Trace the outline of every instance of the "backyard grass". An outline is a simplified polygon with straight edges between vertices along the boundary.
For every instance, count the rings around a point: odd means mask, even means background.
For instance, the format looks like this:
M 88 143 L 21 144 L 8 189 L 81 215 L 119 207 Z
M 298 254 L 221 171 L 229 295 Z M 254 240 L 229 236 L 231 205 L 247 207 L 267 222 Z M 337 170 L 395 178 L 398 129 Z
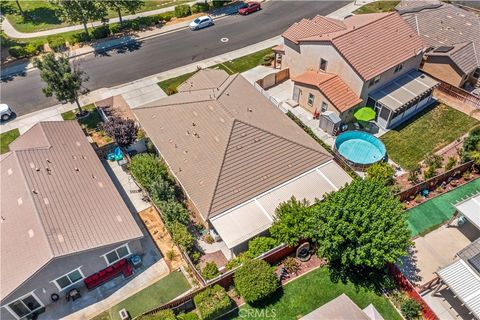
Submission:
M 384 142 L 389 157 L 403 168 L 409 168 L 423 160 L 428 153 L 435 152 L 459 138 L 480 122 L 463 113 L 443 104 L 439 104 L 425 110 L 412 119 L 383 135 L 380 139 Z
M 453 204 L 475 193 L 480 191 L 480 179 L 477 179 L 442 195 L 438 196 L 415 207 L 407 211 L 407 223 L 413 237 L 414 236 L 424 234 L 428 231 L 431 231 L 452 217 L 455 212 Z
M 381 0 L 383 1 L 378 1 L 367 4 L 354 11 L 355 14 L 377 13 L 384 12 L 388 12 L 393 11 L 395 7 L 399 4 L 400 1 L 393 1 L 385 0 L 387 1 Z
M 236 315 L 232 315 L 227 319 L 257 319 L 261 315 L 269 315 L 274 319 L 279 320 L 283 319 L 287 320 L 298 319 L 337 297 L 343 293 L 347 295 L 362 309 L 372 303 L 385 319 L 393 320 L 398 319 L 402 319 L 401 317 L 386 297 L 378 295 L 372 291 L 362 288 L 357 288 L 352 284 L 335 283 L 330 280 L 329 271 L 325 268 L 319 268 L 289 283 L 283 287 L 283 293 L 271 298 L 272 302 L 265 307 L 252 307 L 248 305 L 242 306 Z
M 57 9 L 53 4 L 46 0 L 37 0 L 33 1 L 27 0 L 19 0 L 20 4 L 27 17 L 26 21 L 22 17 L 15 2 L 2 0 L 2 10 L 6 15 L 7 18 L 17 31 L 26 33 L 47 30 L 69 26 L 70 24 L 62 21 L 61 17 Z M 146 0 L 142 8 L 136 13 L 150 11 L 170 6 L 174 6 L 188 1 L 190 0 Z M 113 11 L 109 11 L 108 18 L 113 18 L 117 17 L 117 13 Z M 123 15 L 129 15 L 130 13 L 124 11 Z
M 265 57 L 273 53 L 272 48 L 261 50 L 245 56 L 213 66 L 212 68 L 219 68 L 225 70 L 229 74 L 240 73 L 246 71 L 255 67 L 263 63 Z M 177 87 L 196 72 L 191 73 L 184 74 L 177 77 L 161 81 L 157 83 L 163 91 L 170 95 L 177 92 Z
M 9 151 L 9 144 L 15 140 L 20 134 L 18 129 L 14 129 L 0 134 L 0 155 Z
M 125 308 L 129 313 L 132 318 L 140 315 L 145 312 L 169 301 L 190 289 L 190 285 L 181 271 L 174 271 L 167 276 L 141 291 L 137 293 L 92 319 L 93 320 L 120 320 L 118 311 Z

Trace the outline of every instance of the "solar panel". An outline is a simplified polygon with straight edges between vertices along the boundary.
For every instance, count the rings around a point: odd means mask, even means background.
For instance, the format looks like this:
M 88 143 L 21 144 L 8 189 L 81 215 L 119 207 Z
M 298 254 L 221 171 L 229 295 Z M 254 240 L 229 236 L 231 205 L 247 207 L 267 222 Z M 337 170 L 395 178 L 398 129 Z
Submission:
M 455 47 L 452 46 L 443 46 L 439 47 L 435 49 L 434 48 L 434 52 L 442 53 L 446 53 L 450 51 Z
M 477 272 L 480 272 L 480 253 L 472 257 L 473 258 L 468 259 L 468 262 L 475 268 Z

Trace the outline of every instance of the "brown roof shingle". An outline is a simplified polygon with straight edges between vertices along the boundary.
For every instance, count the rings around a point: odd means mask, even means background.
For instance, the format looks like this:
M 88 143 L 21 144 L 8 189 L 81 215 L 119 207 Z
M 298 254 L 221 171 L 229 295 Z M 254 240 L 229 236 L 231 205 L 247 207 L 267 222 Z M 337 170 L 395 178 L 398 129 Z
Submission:
M 293 25 L 282 34 L 282 36 L 296 43 L 311 41 L 315 42 L 324 41 L 331 43 L 364 80 L 368 80 L 420 53 L 425 47 L 425 43 L 407 23 L 395 12 L 390 13 L 377 13 L 358 15 L 353 16 L 333 24 L 332 19 L 327 20 L 323 17 L 318 16 L 311 20 L 303 21 Z
M 341 112 L 344 112 L 362 102 L 361 98 L 356 95 L 340 77 L 334 74 L 317 71 L 307 71 L 302 74 L 292 78 L 292 81 L 311 85 L 317 87 L 324 96 L 332 103 L 335 108 Z
M 42 122 L 37 124 L 11 144 L 11 152 L 6 156 L 1 158 L 1 210 L 2 214 L 1 231 L 1 299 L 6 296 L 53 258 L 142 237 L 142 233 L 99 159 L 87 140 L 80 126 L 74 121 Z
M 244 78 L 237 74 L 229 77 L 219 88 L 188 92 L 181 92 L 134 110 L 139 121 L 202 216 L 207 219 L 235 206 L 296 176 L 331 159 L 330 155 L 287 117 L 276 108 Z M 304 157 L 299 161 L 293 161 L 300 158 Z

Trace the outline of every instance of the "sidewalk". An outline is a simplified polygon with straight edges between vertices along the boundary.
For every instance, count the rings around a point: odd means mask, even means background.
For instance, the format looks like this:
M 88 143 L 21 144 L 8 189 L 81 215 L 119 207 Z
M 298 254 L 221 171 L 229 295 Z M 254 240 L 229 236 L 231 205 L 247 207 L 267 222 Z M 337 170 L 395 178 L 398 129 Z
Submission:
M 6 17 L 2 21 L 2 28 L 6 35 L 12 38 L 25 39 L 30 38 L 47 36 L 66 32 L 79 30 L 83 30 L 83 25 L 77 25 L 65 27 L 42 31 L 37 32 L 25 33 L 17 31 L 13 26 Z M 174 11 L 174 6 L 172 6 L 163 8 L 151 11 L 147 11 L 136 14 L 129 15 L 123 16 L 123 20 L 130 20 L 139 17 L 149 16 L 159 14 L 170 11 Z M 101 21 L 96 21 L 88 24 L 89 27 L 93 25 L 95 27 L 103 25 Z M 119 22 L 119 17 L 109 18 L 109 24 Z M 196 3 L 198 1 L 193 1 L 191 2 L 181 4 L 191 5 Z
M 276 45 L 281 42 L 281 36 L 277 36 L 270 39 L 233 51 L 211 58 L 156 74 L 131 82 L 111 88 L 103 88 L 93 91 L 87 95 L 80 98 L 80 103 L 84 105 L 107 98 L 112 96 L 121 94 L 130 106 L 134 108 L 166 96 L 157 84 L 160 81 L 171 78 L 197 70 L 199 68 L 206 68 L 256 52 Z M 4 124 L 0 125 L 0 133 L 8 131 L 17 128 L 23 133 L 36 123 L 42 121 L 49 121 L 61 119 L 61 113 L 75 109 L 76 105 L 68 103 L 69 104 L 59 104 L 30 114 L 24 115 Z M 357 4 L 351 3 L 327 16 L 334 18 L 342 19 L 367 2 L 372 2 L 372 0 L 366 0 L 364 1 L 357 1 Z

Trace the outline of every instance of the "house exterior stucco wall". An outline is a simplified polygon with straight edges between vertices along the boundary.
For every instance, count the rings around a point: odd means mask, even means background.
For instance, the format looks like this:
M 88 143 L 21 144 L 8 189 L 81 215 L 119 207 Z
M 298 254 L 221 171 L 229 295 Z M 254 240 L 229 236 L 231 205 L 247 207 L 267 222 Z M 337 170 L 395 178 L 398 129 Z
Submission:
M 53 281 L 74 270 L 80 267 L 81 272 L 87 277 L 109 266 L 103 255 L 125 244 L 126 243 L 117 243 L 105 247 L 68 256 L 53 259 L 28 280 L 8 296 L 1 301 L 1 320 L 16 320 L 16 318 L 9 312 L 5 306 L 21 297 L 33 292 L 45 307 L 51 303 L 51 294 L 56 293 L 60 296 L 60 300 L 56 303 L 67 303 L 64 298 L 65 294 L 65 290 L 60 291 Z M 140 240 L 130 240 L 128 244 L 131 254 L 139 254 L 143 252 L 142 246 Z M 85 283 L 81 280 L 70 287 L 83 287 Z
M 436 78 L 452 85 L 460 87 L 464 84 L 464 80 L 467 77 L 462 77 L 462 73 L 456 68 L 448 57 L 431 56 L 427 56 L 423 65 L 422 70 Z

